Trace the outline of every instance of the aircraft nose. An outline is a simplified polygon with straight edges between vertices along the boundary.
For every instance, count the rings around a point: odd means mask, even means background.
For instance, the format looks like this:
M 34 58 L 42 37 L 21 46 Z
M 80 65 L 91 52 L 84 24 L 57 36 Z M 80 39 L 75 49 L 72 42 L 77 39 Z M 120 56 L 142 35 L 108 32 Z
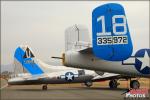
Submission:
M 19 78 L 13 78 L 8 80 L 8 85 L 15 85 L 22 80 L 18 79 Z
M 14 80 L 10 79 L 8 81 L 8 85 L 12 85 L 14 82 Z

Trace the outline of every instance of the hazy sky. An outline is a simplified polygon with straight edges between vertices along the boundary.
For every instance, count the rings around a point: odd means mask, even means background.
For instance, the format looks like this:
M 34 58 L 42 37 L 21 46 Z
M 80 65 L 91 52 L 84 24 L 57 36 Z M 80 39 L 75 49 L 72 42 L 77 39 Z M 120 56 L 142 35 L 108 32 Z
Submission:
M 1 4 L 1 63 L 4 64 L 9 64 L 13 62 L 13 54 L 15 50 L 15 48 L 21 44 L 26 44 L 30 45 L 30 46 L 38 58 L 43 60 L 44 61 L 49 62 L 50 60 L 55 61 L 49 58 L 52 56 L 60 56 L 63 51 L 64 53 L 64 32 L 66 28 L 75 24 L 81 24 L 86 25 L 89 30 L 90 34 L 90 38 L 92 34 L 92 10 L 98 6 L 109 2 L 95 1 L 69 1 L 71 2 L 65 1 L 24 1 L 19 2 L 17 1 L 2 1 Z M 134 54 L 138 49 L 145 48 L 149 48 L 149 2 L 147 1 L 126 1 L 122 2 L 116 2 L 123 5 L 125 9 L 128 22 L 129 29 L 133 43 L 134 47 Z

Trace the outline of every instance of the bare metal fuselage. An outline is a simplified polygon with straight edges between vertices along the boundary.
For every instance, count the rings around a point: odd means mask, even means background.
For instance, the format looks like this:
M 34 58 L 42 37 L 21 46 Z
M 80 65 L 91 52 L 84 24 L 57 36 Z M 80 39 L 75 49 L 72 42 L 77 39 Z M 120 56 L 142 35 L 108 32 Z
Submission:
M 82 75 L 84 76 L 75 77 L 74 80 L 69 81 L 63 78 L 64 79 L 59 78 L 55 77 L 57 78 L 45 78 L 39 79 L 33 80 L 35 79 L 31 80 L 33 79 L 29 80 L 24 79 L 24 78 L 13 81 L 9 81 L 8 84 L 11 85 L 34 85 L 38 84 L 36 85 L 41 84 L 59 84 L 74 83 L 82 83 L 87 82 L 92 80 L 93 76 L 91 75 Z
M 94 54 L 83 53 L 75 51 L 67 51 L 64 56 L 64 65 L 66 66 L 87 69 L 98 71 L 102 71 L 107 72 L 120 74 L 125 75 L 132 76 L 147 77 L 149 78 L 150 76 L 150 74 L 142 74 L 137 71 L 134 65 L 124 65 L 123 66 L 122 61 L 108 61 L 100 59 L 95 57 Z

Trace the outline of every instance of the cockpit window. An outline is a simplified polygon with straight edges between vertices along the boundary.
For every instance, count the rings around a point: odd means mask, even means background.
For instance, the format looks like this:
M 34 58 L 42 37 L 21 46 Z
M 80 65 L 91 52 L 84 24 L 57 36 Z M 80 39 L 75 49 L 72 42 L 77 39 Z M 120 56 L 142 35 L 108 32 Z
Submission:
M 85 71 L 83 70 L 78 70 L 79 77 L 81 75 L 85 75 Z

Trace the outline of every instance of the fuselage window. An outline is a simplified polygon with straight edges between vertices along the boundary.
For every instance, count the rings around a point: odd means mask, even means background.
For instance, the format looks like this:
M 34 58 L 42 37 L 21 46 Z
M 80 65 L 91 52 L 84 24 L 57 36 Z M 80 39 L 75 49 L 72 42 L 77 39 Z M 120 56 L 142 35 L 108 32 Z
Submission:
M 85 75 L 85 71 L 83 70 L 78 70 L 79 77 L 81 75 Z

